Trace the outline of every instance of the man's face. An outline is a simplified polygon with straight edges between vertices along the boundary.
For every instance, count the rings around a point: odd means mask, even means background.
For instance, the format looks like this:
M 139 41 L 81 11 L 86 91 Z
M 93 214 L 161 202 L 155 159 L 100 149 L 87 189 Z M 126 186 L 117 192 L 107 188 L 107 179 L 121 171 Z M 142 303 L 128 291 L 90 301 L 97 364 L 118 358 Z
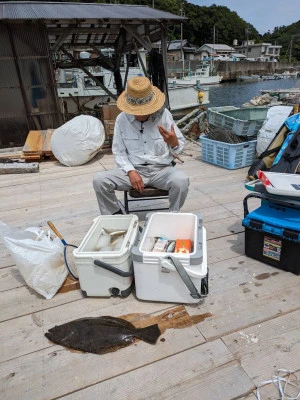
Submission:
M 148 120 L 149 116 L 150 115 L 134 115 L 135 119 L 140 122 L 144 122 Z

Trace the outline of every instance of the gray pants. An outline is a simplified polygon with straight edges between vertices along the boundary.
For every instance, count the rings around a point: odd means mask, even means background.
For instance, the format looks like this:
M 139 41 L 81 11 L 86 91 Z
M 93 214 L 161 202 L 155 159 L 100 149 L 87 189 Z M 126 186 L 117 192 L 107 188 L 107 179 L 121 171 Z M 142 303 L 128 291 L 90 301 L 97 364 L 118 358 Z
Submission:
M 141 166 L 135 167 L 143 179 L 145 186 L 150 186 L 169 191 L 170 211 L 179 212 L 185 201 L 188 191 L 189 183 L 189 179 L 183 172 L 172 166 L 160 166 L 151 165 L 147 166 Z M 119 169 L 99 172 L 94 176 L 93 184 L 96 194 L 99 206 L 100 212 L 103 215 L 110 215 L 116 212 L 120 209 L 115 194 L 115 190 L 125 191 L 132 188 L 129 178 L 126 173 Z

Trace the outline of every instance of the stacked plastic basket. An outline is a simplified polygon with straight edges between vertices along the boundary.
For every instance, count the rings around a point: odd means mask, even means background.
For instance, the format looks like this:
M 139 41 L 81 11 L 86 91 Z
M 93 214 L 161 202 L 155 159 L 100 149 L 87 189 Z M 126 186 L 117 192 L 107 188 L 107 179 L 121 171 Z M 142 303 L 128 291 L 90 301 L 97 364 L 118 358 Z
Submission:
M 206 162 L 220 166 L 229 169 L 236 169 L 251 165 L 254 162 L 257 139 L 257 134 L 263 123 L 267 115 L 268 107 L 258 107 L 238 108 L 231 106 L 225 107 L 216 107 L 208 109 L 208 121 L 210 125 L 222 128 L 245 140 L 238 143 L 229 143 L 225 141 L 215 140 L 206 136 L 201 136 L 200 139 L 202 146 L 202 160 Z

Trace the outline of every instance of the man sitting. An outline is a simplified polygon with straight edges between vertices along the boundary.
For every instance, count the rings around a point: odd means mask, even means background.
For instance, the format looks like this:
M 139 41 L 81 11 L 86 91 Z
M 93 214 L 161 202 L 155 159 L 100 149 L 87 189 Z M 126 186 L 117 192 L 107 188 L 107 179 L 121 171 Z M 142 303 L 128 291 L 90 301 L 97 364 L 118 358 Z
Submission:
M 133 188 L 142 193 L 145 186 L 152 186 L 156 188 L 169 191 L 170 211 L 179 212 L 187 196 L 189 184 L 189 179 L 183 172 L 173 167 L 174 159 L 172 153 L 179 154 L 184 146 L 184 137 L 174 122 L 171 113 L 164 107 L 165 95 L 157 87 L 153 86 L 147 77 L 133 77 L 128 81 L 127 88 L 117 99 L 117 106 L 123 112 L 117 116 L 114 131 L 112 149 L 118 169 L 98 172 L 95 176 L 93 183 L 101 215 L 122 214 L 115 195 L 115 190 L 126 191 Z

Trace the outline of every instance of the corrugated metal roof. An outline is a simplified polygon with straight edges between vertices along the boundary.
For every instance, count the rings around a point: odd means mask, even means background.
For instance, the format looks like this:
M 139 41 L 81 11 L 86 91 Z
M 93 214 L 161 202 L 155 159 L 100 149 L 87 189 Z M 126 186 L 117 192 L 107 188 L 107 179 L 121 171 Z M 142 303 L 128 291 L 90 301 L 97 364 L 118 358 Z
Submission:
M 177 40 L 171 41 L 168 45 L 168 49 L 171 50 L 180 50 L 181 48 L 182 47 L 186 46 L 187 42 L 186 38 L 185 40 L 184 38 L 181 42 L 181 40 Z M 182 41 L 182 45 L 181 44 Z
M 72 20 L 76 19 L 95 20 L 99 19 L 128 20 L 162 20 L 172 22 L 180 22 L 186 19 L 186 18 L 145 6 L 133 5 L 104 4 L 92 3 L 78 3 L 40 2 L 0 2 L 0 19 L 11 20 Z
M 226 50 L 230 51 L 234 50 L 234 48 L 224 44 L 207 44 L 203 45 L 200 49 L 204 46 L 208 46 L 214 49 L 215 50 L 220 50 L 218 51 L 224 50 L 222 51 Z
M 182 41 L 182 45 L 181 44 L 181 40 L 175 40 L 171 41 L 168 45 L 168 50 L 180 50 L 182 46 L 185 50 L 186 49 L 194 50 L 198 47 L 194 45 L 189 43 L 187 39 L 183 39 Z

